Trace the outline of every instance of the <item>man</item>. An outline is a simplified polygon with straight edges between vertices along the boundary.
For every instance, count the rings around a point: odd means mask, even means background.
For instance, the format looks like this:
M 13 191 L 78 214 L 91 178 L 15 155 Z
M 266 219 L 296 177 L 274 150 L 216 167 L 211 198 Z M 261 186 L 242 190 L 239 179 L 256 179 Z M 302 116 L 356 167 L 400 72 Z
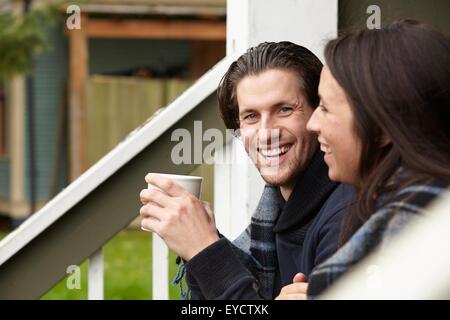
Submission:
M 306 130 L 306 124 L 319 102 L 317 91 L 322 65 L 319 59 L 307 49 L 289 42 L 264 43 L 250 49 L 232 64 L 219 85 L 218 91 L 219 109 L 228 129 L 239 129 L 246 149 L 267 184 L 257 208 L 248 227 L 233 243 L 218 234 L 210 210 L 199 200 L 169 180 L 150 174 L 145 179 L 163 190 L 142 190 L 140 199 L 144 205 L 141 209 L 142 226 L 160 235 L 171 249 L 182 257 L 186 263 L 187 281 L 194 299 L 272 299 L 280 293 L 281 288 L 293 282 L 305 282 L 312 269 L 336 251 L 341 214 L 348 206 L 352 191 L 349 187 L 335 184 L 328 179 L 328 170 L 314 134 Z

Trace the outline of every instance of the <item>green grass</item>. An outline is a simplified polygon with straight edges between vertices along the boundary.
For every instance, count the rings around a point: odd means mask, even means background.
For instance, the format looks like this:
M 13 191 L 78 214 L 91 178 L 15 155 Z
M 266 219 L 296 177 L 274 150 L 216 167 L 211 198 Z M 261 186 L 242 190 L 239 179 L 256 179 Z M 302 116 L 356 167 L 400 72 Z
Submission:
M 104 256 L 104 298 L 107 300 L 143 300 L 152 299 L 152 257 L 151 253 L 152 247 L 152 238 L 150 233 L 136 230 L 123 230 L 103 247 Z M 54 286 L 49 292 L 41 298 L 45 300 L 83 300 L 87 299 L 87 260 L 81 264 L 81 284 L 80 289 L 68 289 L 66 284 L 67 277 Z M 175 255 L 170 251 L 169 258 L 169 281 L 171 281 L 175 275 L 177 267 L 175 263 Z M 176 300 L 180 299 L 178 286 L 169 284 L 169 295 L 170 299 Z M 0 234 L 0 239 L 6 234 Z

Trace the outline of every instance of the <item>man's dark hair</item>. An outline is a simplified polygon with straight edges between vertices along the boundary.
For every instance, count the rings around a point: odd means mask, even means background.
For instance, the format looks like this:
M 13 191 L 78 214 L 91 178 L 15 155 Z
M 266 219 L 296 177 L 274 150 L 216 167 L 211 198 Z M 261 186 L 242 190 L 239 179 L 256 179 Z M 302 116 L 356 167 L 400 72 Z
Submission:
M 222 118 L 227 128 L 232 129 L 239 129 L 239 111 L 236 92 L 237 84 L 245 77 L 251 75 L 257 75 L 267 70 L 276 69 L 286 70 L 295 73 L 298 77 L 301 89 L 310 107 L 315 109 L 319 103 L 318 91 L 318 87 L 322 65 L 321 61 L 310 51 L 303 47 L 287 41 L 281 42 L 265 42 L 249 49 L 232 64 L 222 79 L 217 91 L 219 107 Z

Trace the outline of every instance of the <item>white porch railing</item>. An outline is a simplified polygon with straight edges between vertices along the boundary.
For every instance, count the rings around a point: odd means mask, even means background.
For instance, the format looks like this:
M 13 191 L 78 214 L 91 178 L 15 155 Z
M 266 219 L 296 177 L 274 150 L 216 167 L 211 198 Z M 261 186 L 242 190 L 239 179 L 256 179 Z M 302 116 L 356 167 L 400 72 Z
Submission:
M 152 294 L 153 300 L 169 300 L 169 271 L 168 273 L 169 264 L 168 260 L 169 256 L 169 250 L 161 238 L 155 234 L 153 234 L 152 247 Z M 88 300 L 104 300 L 104 262 L 103 247 L 89 257 L 88 272 Z
M 160 237 L 153 233 L 152 250 L 153 255 L 152 262 L 153 279 L 152 282 L 152 295 L 154 300 L 169 300 L 169 292 L 168 288 L 169 282 L 168 266 L 169 266 L 168 260 L 169 256 L 169 252 L 167 247 L 164 242 Z
M 103 248 L 101 248 L 93 254 L 89 259 L 88 270 L 88 300 L 103 300 L 104 296 L 104 277 Z

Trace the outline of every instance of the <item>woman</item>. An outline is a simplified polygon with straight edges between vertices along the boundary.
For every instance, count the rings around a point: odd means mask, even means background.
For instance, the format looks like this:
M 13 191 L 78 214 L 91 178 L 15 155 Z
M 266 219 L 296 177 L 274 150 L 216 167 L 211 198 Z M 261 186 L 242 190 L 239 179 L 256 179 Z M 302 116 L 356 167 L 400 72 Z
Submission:
M 358 191 L 355 206 L 343 219 L 340 238 L 340 249 L 330 258 L 315 269 L 308 279 L 309 283 L 302 282 L 301 276 L 294 277 L 294 283 L 283 288 L 278 299 L 304 298 L 306 293 L 311 298 L 320 293 L 376 248 L 386 244 L 410 222 L 420 215 L 424 215 L 428 204 L 447 189 L 450 178 L 450 40 L 427 25 L 405 19 L 378 30 L 367 30 L 343 36 L 328 43 L 325 50 L 326 64 L 322 72 L 319 88 L 321 102 L 308 123 L 308 129 L 317 133 L 326 162 L 329 168 L 328 174 L 331 179 L 356 186 Z

